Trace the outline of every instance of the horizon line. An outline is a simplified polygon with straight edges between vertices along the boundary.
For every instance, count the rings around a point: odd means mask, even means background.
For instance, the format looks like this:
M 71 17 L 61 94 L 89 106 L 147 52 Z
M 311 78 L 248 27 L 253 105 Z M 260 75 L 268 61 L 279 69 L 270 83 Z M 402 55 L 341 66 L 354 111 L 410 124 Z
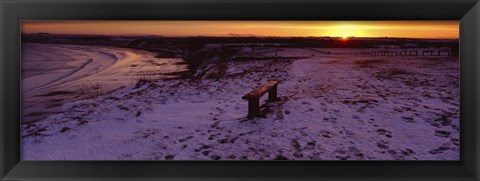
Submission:
M 23 32 L 20 34 L 40 34 L 59 35 L 63 35 L 86 36 L 125 36 L 123 37 L 130 36 L 141 36 L 145 37 L 150 36 L 167 37 L 174 38 L 182 38 L 201 37 L 205 37 L 228 38 L 237 38 L 242 37 L 246 38 L 251 37 L 264 38 L 268 37 L 275 38 L 310 38 L 308 37 L 315 38 L 344 38 L 341 36 L 313 36 L 315 35 L 309 36 L 278 36 L 256 35 L 246 35 L 238 34 L 238 36 L 228 35 L 230 34 L 220 35 L 163 35 L 141 34 L 119 34 L 115 35 L 111 34 L 71 34 L 53 33 L 43 32 L 27 33 L 23 33 Z M 349 36 L 346 38 L 374 38 L 401 39 L 442 39 L 455 40 L 459 40 L 459 37 L 423 37 L 425 38 L 417 37 L 399 37 L 379 36 Z

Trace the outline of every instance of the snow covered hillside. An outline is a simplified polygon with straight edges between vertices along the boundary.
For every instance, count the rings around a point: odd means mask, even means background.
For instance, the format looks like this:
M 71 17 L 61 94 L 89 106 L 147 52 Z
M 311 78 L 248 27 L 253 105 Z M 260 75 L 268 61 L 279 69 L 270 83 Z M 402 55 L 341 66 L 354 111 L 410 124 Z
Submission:
M 52 115 L 43 120 L 22 125 L 22 160 L 287 160 L 459 160 L 459 61 L 457 57 L 439 56 L 397 56 L 329 55 L 320 52 L 326 49 L 315 49 L 244 47 L 237 56 L 247 57 L 237 61 L 222 61 L 212 66 L 218 76 L 193 79 L 174 79 L 129 86 L 108 94 L 90 99 L 63 104 L 63 113 Z M 262 97 L 261 117 L 247 119 L 247 101 L 240 99 L 243 95 L 270 79 L 280 80 L 278 87 L 279 101 L 265 103 L 266 95 Z M 328 51 L 352 51 L 347 49 L 328 49 Z

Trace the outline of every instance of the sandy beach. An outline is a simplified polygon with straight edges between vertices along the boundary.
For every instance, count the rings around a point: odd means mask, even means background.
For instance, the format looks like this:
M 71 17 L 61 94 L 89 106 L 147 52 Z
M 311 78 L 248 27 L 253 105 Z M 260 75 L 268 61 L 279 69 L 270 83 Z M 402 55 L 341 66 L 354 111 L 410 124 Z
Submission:
M 100 46 L 94 46 L 39 44 L 22 44 L 22 92 L 22 107 L 23 123 L 34 122 L 38 121 L 49 115 L 62 112 L 61 106 L 66 103 L 78 100 L 92 98 L 125 87 L 133 85 L 140 79 L 145 78 L 161 78 L 176 77 L 167 73 L 173 73 L 186 70 L 186 66 L 177 64 L 184 61 L 180 59 L 155 58 L 155 54 L 150 52 L 139 50 L 123 48 Z

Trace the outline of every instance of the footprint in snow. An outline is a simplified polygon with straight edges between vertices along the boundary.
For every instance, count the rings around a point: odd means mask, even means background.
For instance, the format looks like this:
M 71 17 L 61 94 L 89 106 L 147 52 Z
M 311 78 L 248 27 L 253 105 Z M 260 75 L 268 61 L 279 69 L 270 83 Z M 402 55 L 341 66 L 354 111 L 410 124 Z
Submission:
M 377 147 L 381 149 L 389 149 L 388 142 L 384 141 L 379 141 L 381 142 L 377 142 Z
M 402 150 L 400 151 L 403 156 L 409 156 L 417 154 L 411 149 L 407 148 L 408 149 Z
M 460 140 L 456 138 L 451 138 L 451 142 L 455 145 L 458 146 L 460 145 Z
M 306 105 L 311 105 L 311 103 L 304 101 L 302 101 L 301 104 Z
M 311 150 L 315 148 L 316 146 L 316 141 L 310 141 L 312 142 L 308 142 L 304 149 L 307 150 Z
M 301 147 L 298 141 L 297 140 L 293 140 L 291 143 L 291 145 L 295 150 L 299 151 L 301 148 Z
M 415 123 L 414 120 L 414 118 L 413 117 L 405 116 L 400 117 L 406 122 L 411 123 Z
M 393 137 L 391 132 L 385 129 L 381 128 L 379 129 L 377 129 L 376 132 L 381 135 L 383 135 L 389 138 L 392 138 Z
M 210 127 L 212 128 L 216 128 L 219 124 L 219 121 L 214 121 L 211 125 Z
M 343 149 L 338 149 L 334 151 L 335 158 L 336 158 L 340 160 L 348 160 L 346 159 L 351 158 L 351 156 L 347 154 L 347 151 Z
M 445 138 L 449 137 L 451 133 L 447 131 L 441 130 L 436 130 L 435 132 L 435 136 L 441 137 L 445 137 Z
M 200 152 L 201 150 L 205 150 L 213 147 L 209 146 L 210 145 L 203 145 L 202 147 L 194 149 L 195 152 Z
M 172 159 L 176 156 L 174 155 L 166 155 L 165 158 L 165 160 L 174 160 Z
M 320 130 L 319 132 L 321 136 L 327 138 L 331 138 L 332 136 L 332 135 L 329 131 L 325 130 Z
M 443 145 L 435 149 L 430 150 L 429 153 L 434 155 L 437 154 L 441 154 L 445 152 L 446 151 L 450 150 L 452 148 Z
M 187 136 L 187 137 L 180 139 L 179 138 L 179 142 L 181 142 L 181 143 L 193 138 L 195 137 L 193 136 Z
M 352 146 L 348 148 L 348 152 L 353 155 L 359 158 L 363 158 L 365 156 L 363 152 L 362 154 L 362 151 L 355 147 Z

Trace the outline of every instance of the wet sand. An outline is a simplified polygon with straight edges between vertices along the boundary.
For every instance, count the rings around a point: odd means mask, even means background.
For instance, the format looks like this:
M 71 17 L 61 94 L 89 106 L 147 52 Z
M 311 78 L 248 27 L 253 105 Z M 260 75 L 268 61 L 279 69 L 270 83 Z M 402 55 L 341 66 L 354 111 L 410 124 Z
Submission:
M 163 78 L 174 77 L 171 73 L 184 71 L 187 69 L 186 65 L 180 64 L 184 60 L 171 58 L 156 58 L 154 53 L 145 51 L 122 48 L 105 47 L 95 46 L 36 44 L 24 44 L 22 47 L 22 123 L 34 122 L 42 119 L 49 115 L 65 111 L 60 107 L 65 103 L 77 100 L 90 98 L 104 94 L 120 88 L 135 84 L 141 79 L 146 79 L 159 80 Z

